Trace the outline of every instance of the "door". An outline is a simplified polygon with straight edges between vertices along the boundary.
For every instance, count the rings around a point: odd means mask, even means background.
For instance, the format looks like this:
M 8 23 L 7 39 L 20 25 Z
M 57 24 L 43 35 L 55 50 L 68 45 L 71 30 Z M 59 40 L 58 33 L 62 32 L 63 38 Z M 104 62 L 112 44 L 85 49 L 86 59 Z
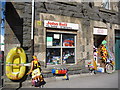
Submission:
M 115 30 L 115 60 L 116 66 L 116 70 L 120 69 L 120 30 Z
M 115 60 L 116 66 L 116 70 L 119 70 L 120 68 L 120 36 L 116 36 L 115 41 Z

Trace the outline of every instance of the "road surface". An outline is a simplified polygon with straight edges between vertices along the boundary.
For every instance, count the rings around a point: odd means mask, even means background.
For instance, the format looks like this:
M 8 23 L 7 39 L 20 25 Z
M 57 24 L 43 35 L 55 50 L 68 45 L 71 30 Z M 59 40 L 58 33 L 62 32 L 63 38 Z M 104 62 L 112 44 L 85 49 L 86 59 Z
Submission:
M 47 82 L 45 86 L 43 87 L 46 88 L 118 88 L 118 73 L 116 70 L 114 73 L 110 74 L 105 74 L 107 73 L 94 75 L 81 76 L 79 75 L 75 77 L 71 77 L 70 80 L 58 80 L 51 82 Z

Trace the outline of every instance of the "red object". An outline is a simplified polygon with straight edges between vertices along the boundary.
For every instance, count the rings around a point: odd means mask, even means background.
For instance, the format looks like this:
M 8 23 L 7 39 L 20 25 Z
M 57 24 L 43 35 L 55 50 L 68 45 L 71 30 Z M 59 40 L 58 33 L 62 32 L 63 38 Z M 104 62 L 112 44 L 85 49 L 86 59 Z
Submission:
M 61 70 L 58 70 L 58 74 L 61 74 Z
M 62 74 L 66 74 L 67 72 L 67 70 L 62 70 Z
M 63 40 L 65 41 L 63 42 L 65 46 L 73 46 L 74 41 L 73 40 L 65 39 L 67 40 Z
M 58 70 L 58 74 L 66 74 L 67 72 L 67 70 Z

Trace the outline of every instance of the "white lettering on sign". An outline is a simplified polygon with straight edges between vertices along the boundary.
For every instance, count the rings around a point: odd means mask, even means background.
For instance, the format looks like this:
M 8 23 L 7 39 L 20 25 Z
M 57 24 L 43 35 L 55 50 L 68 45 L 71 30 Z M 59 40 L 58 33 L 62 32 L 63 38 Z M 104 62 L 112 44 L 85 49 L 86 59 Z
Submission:
M 107 29 L 98 28 L 94 28 L 93 30 L 93 34 L 100 35 L 107 35 Z
M 78 24 L 70 23 L 62 22 L 58 22 L 54 21 L 44 20 L 44 27 L 57 28 L 67 29 L 71 29 L 78 30 L 79 29 L 79 25 Z

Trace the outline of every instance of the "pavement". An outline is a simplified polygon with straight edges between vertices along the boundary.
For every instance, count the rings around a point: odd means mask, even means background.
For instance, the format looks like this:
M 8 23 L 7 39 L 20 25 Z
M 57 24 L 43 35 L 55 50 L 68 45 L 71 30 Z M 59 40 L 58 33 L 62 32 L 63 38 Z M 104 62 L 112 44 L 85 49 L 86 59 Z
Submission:
M 43 88 L 118 88 L 118 73 L 116 72 L 109 74 L 105 73 L 103 74 L 99 74 L 93 75 L 95 74 L 90 75 L 86 75 L 88 74 L 82 76 L 78 76 L 80 75 L 72 77 L 68 80 L 57 80 L 53 82 L 49 82 L 45 84 Z
M 46 83 L 59 81 L 64 79 L 64 76 L 53 76 L 55 77 L 44 78 L 44 79 Z M 85 77 L 93 75 L 96 75 L 92 73 L 83 73 L 79 74 L 69 75 L 69 79 L 79 77 Z M 22 83 L 22 87 L 20 88 L 37 88 L 33 86 L 32 87 L 31 80 L 26 80 L 26 81 Z M 105 74 L 103 73 L 96 73 L 99 74 Z
M 4 88 L 18 88 L 16 89 L 19 90 L 21 88 L 37 88 L 33 86 L 32 85 L 31 80 L 25 80 L 24 82 L 20 82 L 16 83 L 16 82 L 11 83 L 11 82 L 7 84 L 6 85 Z M 55 77 L 44 78 L 45 82 L 47 83 L 56 82 L 64 79 L 64 76 L 53 76 Z M 87 77 L 95 75 L 94 73 L 79 73 L 81 74 L 77 74 L 69 75 L 69 79 L 75 78 L 78 77 Z M 97 75 L 100 74 L 105 74 L 103 73 L 98 72 Z M 0 90 L 2 89 L 1 87 Z M 5 89 L 5 90 L 6 90 L 7 89 Z

